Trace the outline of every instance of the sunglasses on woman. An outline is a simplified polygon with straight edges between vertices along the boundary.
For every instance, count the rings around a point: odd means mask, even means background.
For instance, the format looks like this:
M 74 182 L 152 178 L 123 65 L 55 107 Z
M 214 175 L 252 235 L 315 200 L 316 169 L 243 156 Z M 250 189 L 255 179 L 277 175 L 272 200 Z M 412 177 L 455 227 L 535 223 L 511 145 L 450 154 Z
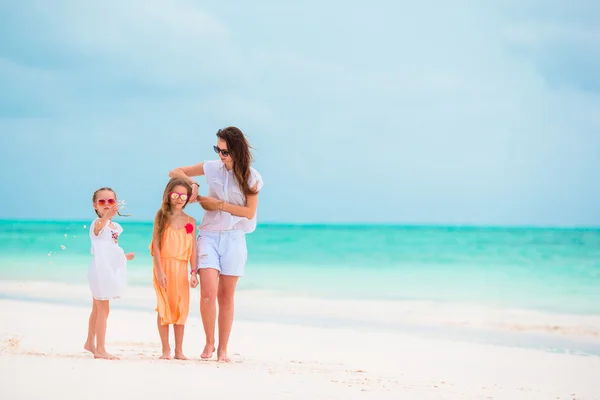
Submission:
M 221 153 L 224 157 L 228 157 L 230 154 L 230 152 L 229 151 L 225 149 L 221 149 L 217 146 L 212 146 L 216 154 Z
M 116 204 L 116 200 L 114 199 L 100 199 L 95 202 L 100 206 L 104 206 L 107 204 L 112 206 L 112 205 Z
M 187 201 L 188 197 L 188 195 L 183 193 L 171 192 L 170 194 L 169 192 L 169 197 L 173 200 L 181 199 L 183 201 Z

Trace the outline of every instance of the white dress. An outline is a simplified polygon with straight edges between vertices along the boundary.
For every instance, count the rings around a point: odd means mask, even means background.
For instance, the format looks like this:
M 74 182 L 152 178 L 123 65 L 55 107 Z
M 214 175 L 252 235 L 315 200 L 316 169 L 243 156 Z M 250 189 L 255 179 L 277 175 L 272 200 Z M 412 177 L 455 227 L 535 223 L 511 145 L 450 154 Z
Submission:
M 98 300 L 109 300 L 123 296 L 127 283 L 126 258 L 123 250 L 118 244 L 118 238 L 124 229 L 117 223 L 109 220 L 103 229 L 99 232 L 97 236 L 94 233 L 94 226 L 99 217 L 91 223 L 90 230 L 91 249 L 92 259 L 88 272 L 88 280 L 93 297 Z M 110 228 L 112 224 L 115 228 Z

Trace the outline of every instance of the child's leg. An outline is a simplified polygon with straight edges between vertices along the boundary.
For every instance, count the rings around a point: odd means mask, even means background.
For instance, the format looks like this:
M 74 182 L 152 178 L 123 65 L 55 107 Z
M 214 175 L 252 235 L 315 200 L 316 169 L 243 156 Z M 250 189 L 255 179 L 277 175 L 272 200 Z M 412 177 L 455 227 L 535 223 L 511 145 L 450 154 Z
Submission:
M 97 346 L 94 354 L 95 358 L 118 359 L 118 358 L 110 354 L 106 350 L 105 345 L 105 341 L 107 321 L 110 309 L 108 300 L 95 300 L 97 310 L 96 329 L 96 342 Z
M 84 346 L 84 349 L 94 354 L 96 349 L 95 344 L 96 327 L 97 311 L 96 302 L 93 298 L 93 305 L 92 310 L 90 314 L 88 325 L 88 334 L 86 342 Z
M 157 324 L 162 346 L 162 355 L 159 359 L 171 359 L 169 340 L 169 325 L 162 325 L 161 322 L 160 315 L 157 315 Z
M 175 345 L 175 359 L 186 360 L 188 358 L 183 355 L 182 346 L 183 339 L 184 333 L 184 329 L 185 325 L 174 325 Z

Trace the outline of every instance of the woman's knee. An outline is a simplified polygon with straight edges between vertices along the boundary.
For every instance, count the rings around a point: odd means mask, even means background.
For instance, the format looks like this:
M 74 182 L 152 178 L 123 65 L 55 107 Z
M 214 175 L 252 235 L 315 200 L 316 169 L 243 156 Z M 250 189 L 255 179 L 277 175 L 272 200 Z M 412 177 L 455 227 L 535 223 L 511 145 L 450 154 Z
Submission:
M 201 301 L 204 303 L 213 303 L 216 301 L 217 295 L 217 291 L 216 287 L 213 287 L 213 285 L 208 285 L 201 287 L 200 293 Z
M 232 306 L 234 302 L 235 284 L 223 284 L 219 286 L 217 296 L 219 305 L 222 307 Z
M 223 295 L 219 294 L 218 299 L 218 303 L 220 308 L 228 308 L 233 306 L 234 302 L 234 296 L 232 295 L 227 294 Z

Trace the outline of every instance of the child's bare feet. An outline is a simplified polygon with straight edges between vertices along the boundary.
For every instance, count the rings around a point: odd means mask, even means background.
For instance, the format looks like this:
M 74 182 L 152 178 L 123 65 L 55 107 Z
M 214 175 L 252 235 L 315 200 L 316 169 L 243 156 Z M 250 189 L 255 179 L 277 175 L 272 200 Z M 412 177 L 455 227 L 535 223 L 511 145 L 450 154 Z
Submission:
M 160 358 L 159 359 L 167 360 L 171 360 L 171 355 L 170 350 L 163 350 L 163 352 Z
M 119 358 L 105 351 L 96 350 L 94 354 L 94 358 L 106 359 L 113 360 L 118 360 Z
M 185 356 L 184 356 L 182 352 L 175 352 L 175 354 L 174 358 L 178 360 L 187 360 L 189 359 Z
M 202 360 L 203 359 L 207 359 L 211 358 L 215 350 L 216 350 L 214 344 L 211 344 L 207 343 L 201 355 Z
M 84 349 L 88 351 L 93 354 L 95 354 L 96 350 L 96 349 L 93 343 L 86 342 L 84 345 Z

